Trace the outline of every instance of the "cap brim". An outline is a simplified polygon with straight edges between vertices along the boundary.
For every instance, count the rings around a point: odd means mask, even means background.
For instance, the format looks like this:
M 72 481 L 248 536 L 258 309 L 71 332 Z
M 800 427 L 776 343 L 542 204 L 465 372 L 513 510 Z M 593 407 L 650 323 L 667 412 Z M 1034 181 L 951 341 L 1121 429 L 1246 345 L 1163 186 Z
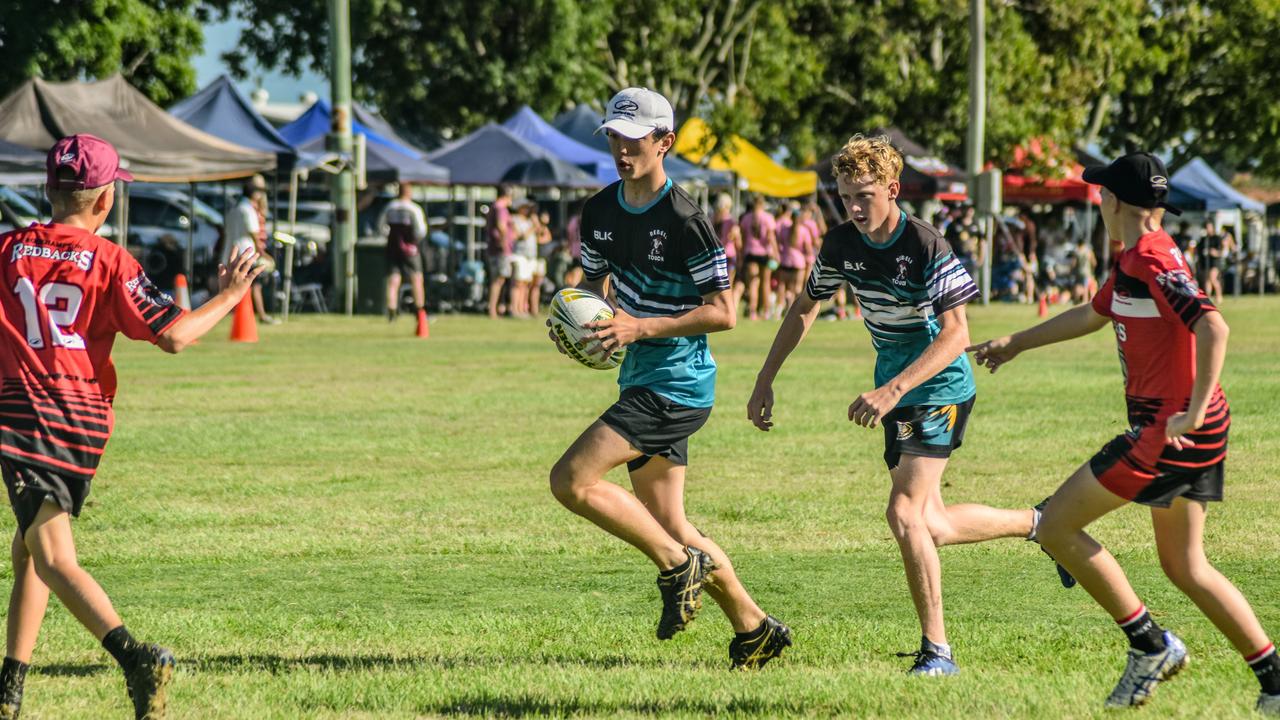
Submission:
M 134 181 L 134 176 L 129 172 L 123 169 L 117 169 L 115 179 L 121 181 L 130 182 Z
M 594 133 L 597 134 L 606 130 L 611 130 L 627 138 L 634 140 L 644 138 L 653 132 L 655 128 L 637 123 L 621 118 L 614 118 L 603 123 Z
M 1081 177 L 1085 182 L 1096 185 L 1105 185 L 1108 174 L 1107 172 L 1111 166 L 1092 166 L 1084 169 Z

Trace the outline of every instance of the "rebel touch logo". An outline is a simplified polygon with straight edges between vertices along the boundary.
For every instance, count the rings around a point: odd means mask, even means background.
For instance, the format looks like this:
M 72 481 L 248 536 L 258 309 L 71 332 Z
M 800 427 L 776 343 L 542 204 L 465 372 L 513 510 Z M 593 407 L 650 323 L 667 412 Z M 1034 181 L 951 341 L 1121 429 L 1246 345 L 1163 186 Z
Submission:
M 1156 277 L 1157 282 L 1161 287 L 1170 289 L 1186 297 L 1195 297 L 1198 293 L 1198 289 L 1193 279 L 1185 272 L 1177 270 L 1158 273 Z
M 664 253 L 664 242 L 667 238 L 667 234 L 662 229 L 655 229 L 650 231 L 649 238 L 650 236 L 651 246 L 648 257 L 651 262 L 662 262 L 665 260 Z
M 896 259 L 898 266 L 898 273 L 896 277 L 892 278 L 892 282 L 896 285 L 903 286 L 907 285 L 907 280 L 906 276 L 910 266 L 914 260 L 912 257 L 905 255 L 899 255 Z

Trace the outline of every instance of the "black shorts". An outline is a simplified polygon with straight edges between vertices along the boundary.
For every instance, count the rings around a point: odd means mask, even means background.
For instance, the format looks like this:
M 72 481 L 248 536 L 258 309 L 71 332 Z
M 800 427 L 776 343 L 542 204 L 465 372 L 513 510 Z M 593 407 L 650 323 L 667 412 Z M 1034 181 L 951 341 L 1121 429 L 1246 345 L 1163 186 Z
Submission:
M 628 463 L 628 470 L 633 472 L 643 467 L 652 456 L 662 456 L 675 465 L 688 465 L 688 438 L 705 424 L 711 412 L 711 408 L 694 408 L 675 403 L 643 387 L 629 387 L 622 390 L 619 400 L 601 415 L 600 420 L 617 432 L 644 455 Z
M 1132 502 L 1153 507 L 1168 508 L 1177 496 L 1200 502 L 1219 501 L 1223 499 L 1225 458 L 1230 426 L 1230 414 L 1225 402 L 1211 407 L 1211 414 L 1201 428 L 1187 435 L 1196 445 L 1179 450 L 1166 443 L 1164 432 L 1167 420 L 1180 406 L 1169 407 L 1143 422 L 1135 422 L 1129 431 L 1114 438 L 1089 460 L 1090 469 L 1101 485 L 1111 492 Z
M 47 470 L 20 463 L 0 457 L 0 470 L 18 526 L 19 533 L 24 535 L 34 521 L 44 501 L 52 501 L 73 517 L 78 517 L 90 490 L 90 481 L 61 475 Z
M 744 266 L 748 264 L 753 264 L 764 267 L 768 266 L 771 259 L 768 255 L 759 255 L 749 254 L 744 257 Z
M 968 419 L 976 398 L 972 397 L 962 403 L 946 405 L 922 405 L 897 407 L 882 418 L 885 441 L 884 459 L 889 469 L 893 470 L 898 466 L 902 454 L 938 458 L 948 458 L 954 450 L 961 446 Z
M 389 274 L 397 274 L 402 276 L 421 275 L 423 271 L 422 256 L 417 254 L 409 256 L 387 257 Z

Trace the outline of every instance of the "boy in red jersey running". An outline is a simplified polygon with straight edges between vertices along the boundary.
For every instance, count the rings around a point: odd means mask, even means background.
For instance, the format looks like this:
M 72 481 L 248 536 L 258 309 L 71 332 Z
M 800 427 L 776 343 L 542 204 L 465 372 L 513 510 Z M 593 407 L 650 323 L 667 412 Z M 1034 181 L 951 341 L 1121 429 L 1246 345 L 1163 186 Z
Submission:
M 1157 684 L 1185 668 L 1189 653 L 1181 640 L 1153 620 L 1114 558 L 1083 530 L 1094 520 L 1131 501 L 1150 506 L 1156 546 L 1163 570 L 1243 655 L 1262 685 L 1257 710 L 1280 717 L 1280 660 L 1246 599 L 1205 557 L 1202 542 L 1208 502 L 1223 498 L 1223 471 L 1230 421 L 1228 404 L 1218 383 L 1229 331 L 1220 313 L 1192 278 L 1183 256 L 1161 225 L 1166 205 L 1168 182 L 1163 162 L 1149 153 L 1133 153 L 1103 167 L 1087 168 L 1083 179 L 1102 186 L 1101 213 L 1109 235 L 1124 244 L 1108 280 L 1092 300 L 1025 331 L 970 347 L 977 362 L 995 371 L 1023 351 L 1092 333 L 1111 321 L 1116 334 L 1125 381 L 1130 430 L 1110 441 L 1060 487 L 1043 512 L 1037 531 L 1039 542 L 1119 624 L 1131 643 L 1125 671 L 1105 705 L 1112 708 L 1145 704 Z
M 251 248 L 235 256 L 219 272 L 220 293 L 196 311 L 186 313 L 160 292 L 126 250 L 95 235 L 113 207 L 115 180 L 132 181 L 109 142 L 83 133 L 58 140 L 47 157 L 47 191 L 53 210 L 53 221 L 0 235 L 0 467 L 18 527 L 12 546 L 14 581 L 9 604 L 5 655 L 0 672 L 0 719 L 19 717 L 25 677 L 51 591 L 121 665 L 137 718 L 162 719 L 175 660 L 169 650 L 132 639 L 102 588 L 78 564 L 69 517 L 78 516 L 112 428 L 116 376 L 110 355 L 116 333 L 154 343 L 167 352 L 177 353 L 207 332 L 240 301 L 259 272 Z

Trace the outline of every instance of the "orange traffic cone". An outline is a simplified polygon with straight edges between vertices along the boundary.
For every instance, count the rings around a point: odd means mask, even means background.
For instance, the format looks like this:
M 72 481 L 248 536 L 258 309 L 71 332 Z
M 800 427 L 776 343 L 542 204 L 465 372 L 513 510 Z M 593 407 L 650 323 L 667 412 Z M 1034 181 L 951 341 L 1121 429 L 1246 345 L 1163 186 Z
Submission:
M 417 312 L 417 325 L 415 333 L 416 338 L 430 338 L 429 323 L 427 313 L 425 308 L 420 308 Z
M 254 343 L 258 342 L 258 336 L 252 298 L 250 293 L 246 293 L 234 311 L 230 337 L 231 342 L 239 342 Z
M 1041 294 L 1039 301 L 1038 310 L 1038 317 L 1047 317 L 1049 313 L 1048 314 L 1048 310 L 1047 301 L 1045 295 Z
M 177 274 L 174 280 L 174 284 L 175 300 L 176 304 L 184 310 L 191 311 L 190 295 L 187 280 L 184 274 Z

